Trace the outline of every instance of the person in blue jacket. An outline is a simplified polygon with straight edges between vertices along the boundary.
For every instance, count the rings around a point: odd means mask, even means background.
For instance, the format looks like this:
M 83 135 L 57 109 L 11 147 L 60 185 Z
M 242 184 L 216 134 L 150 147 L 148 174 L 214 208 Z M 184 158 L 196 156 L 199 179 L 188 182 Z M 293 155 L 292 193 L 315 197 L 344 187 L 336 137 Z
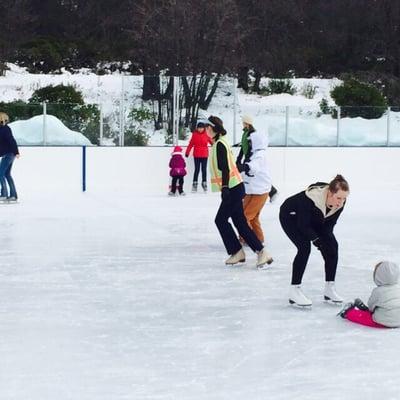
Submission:
M 12 166 L 15 158 L 19 158 L 19 151 L 18 146 L 13 136 L 11 129 L 8 125 L 9 119 L 8 115 L 4 112 L 0 112 L 0 155 L 1 159 L 0 164 L 0 178 L 1 190 L 0 201 L 16 202 L 18 198 L 13 178 L 12 179 L 11 172 Z

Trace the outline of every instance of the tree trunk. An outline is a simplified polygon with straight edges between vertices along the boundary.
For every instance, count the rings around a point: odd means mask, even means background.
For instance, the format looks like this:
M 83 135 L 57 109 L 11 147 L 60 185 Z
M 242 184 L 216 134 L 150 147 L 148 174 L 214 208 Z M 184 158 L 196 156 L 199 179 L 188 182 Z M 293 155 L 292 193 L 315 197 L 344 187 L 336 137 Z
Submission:
M 238 78 L 238 88 L 240 88 L 244 90 L 246 92 L 248 92 L 249 88 L 248 81 L 248 74 L 249 70 L 248 67 L 243 67 L 239 69 Z
M 154 76 L 154 75 L 148 76 L 150 75 L 144 75 L 143 78 L 143 83 L 142 100 L 146 101 L 151 100 L 155 100 L 159 98 L 160 96 L 160 79 L 159 75 Z
M 255 73 L 255 79 L 252 90 L 254 90 L 252 91 L 258 93 L 260 92 L 260 88 L 261 74 L 260 72 L 256 70 Z

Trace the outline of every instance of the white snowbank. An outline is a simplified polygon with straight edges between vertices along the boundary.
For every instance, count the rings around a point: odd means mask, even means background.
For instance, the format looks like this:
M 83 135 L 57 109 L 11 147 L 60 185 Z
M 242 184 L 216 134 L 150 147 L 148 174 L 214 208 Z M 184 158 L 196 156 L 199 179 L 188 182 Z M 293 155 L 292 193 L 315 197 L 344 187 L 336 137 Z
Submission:
M 85 136 L 78 132 L 70 130 L 57 118 L 51 115 L 46 115 L 45 131 L 44 128 L 44 115 L 39 115 L 26 120 L 15 121 L 9 124 L 16 140 L 19 145 L 40 145 L 44 144 L 49 145 L 91 145 L 91 143 Z

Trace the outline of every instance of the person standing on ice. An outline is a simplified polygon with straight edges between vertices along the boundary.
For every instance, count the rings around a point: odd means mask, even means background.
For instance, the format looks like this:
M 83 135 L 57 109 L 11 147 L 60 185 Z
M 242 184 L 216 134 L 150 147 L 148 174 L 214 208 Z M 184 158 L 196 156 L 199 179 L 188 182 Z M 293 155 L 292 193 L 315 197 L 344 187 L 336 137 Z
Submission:
M 253 153 L 253 147 L 252 140 L 253 134 L 258 134 L 253 124 L 253 119 L 247 115 L 243 115 L 242 118 L 243 130 L 240 144 L 236 144 L 235 147 L 240 146 L 240 150 L 238 155 L 236 159 L 236 164 L 239 170 L 243 172 L 243 165 L 250 160 Z M 276 188 L 271 184 L 271 186 L 268 195 L 270 201 L 272 202 L 277 198 L 278 192 Z
M 358 324 L 373 327 L 384 327 L 395 328 L 400 327 L 400 287 L 398 283 L 399 279 L 399 268 L 397 264 L 387 261 L 382 261 L 375 266 L 373 276 L 374 281 L 377 286 L 372 292 L 367 306 L 359 299 L 355 299 L 355 301 L 347 304 L 339 314 L 343 318 Z
M 235 161 L 230 146 L 225 138 L 226 132 L 221 119 L 215 116 L 211 116 L 205 121 L 207 134 L 213 139 L 210 164 L 211 172 L 211 188 L 213 192 L 221 192 L 221 203 L 215 218 L 215 222 L 221 236 L 227 252 L 230 256 L 224 263 L 228 265 L 233 265 L 240 262 L 244 262 L 246 257 L 241 244 L 232 226 L 229 222 L 230 218 L 241 236 L 253 251 L 257 253 L 257 267 L 262 268 L 267 264 L 272 263 L 272 258 L 249 226 L 243 212 L 243 199 L 245 194 L 244 185 L 240 174 L 236 166 Z
M 252 149 L 250 154 L 243 164 L 239 164 L 239 170 L 242 174 L 246 194 L 243 201 L 244 213 L 248 223 L 260 241 L 264 244 L 264 235 L 259 218 L 262 210 L 265 204 L 268 199 L 271 188 L 271 179 L 267 157 L 268 139 L 267 135 L 254 130 L 249 141 Z
M 349 191 L 349 185 L 342 175 L 337 175 L 329 184 L 320 182 L 311 185 L 305 190 L 286 199 L 280 208 L 279 220 L 285 233 L 297 248 L 297 253 L 293 261 L 291 286 L 289 296 L 289 303 L 301 306 L 312 306 L 312 301 L 305 296 L 301 289 L 302 278 L 311 252 L 311 243 L 320 251 L 325 263 L 325 281 L 324 300 L 339 304 L 344 301 L 337 293 L 335 287 L 335 279 L 338 260 L 338 244 L 333 231 L 335 225 L 343 210 Z
M 0 112 L 0 155 L 1 159 L 0 164 L 0 176 L 1 192 L 0 201 L 11 202 L 17 202 L 17 194 L 14 181 L 11 175 L 11 169 L 15 158 L 19 158 L 19 150 L 10 128 L 8 125 L 9 119 L 8 115 L 4 112 Z M 9 193 L 8 190 L 7 183 L 9 187 Z
M 169 164 L 170 170 L 170 175 L 172 178 L 171 189 L 168 195 L 171 196 L 175 196 L 177 188 L 179 195 L 183 196 L 186 194 L 183 190 L 184 181 L 184 177 L 186 174 L 186 163 L 182 155 L 182 148 L 179 146 L 175 146 L 173 150 Z
M 201 166 L 202 180 L 202 187 L 204 192 L 208 191 L 207 190 L 207 164 L 209 152 L 208 149 L 208 145 L 211 144 L 212 146 L 212 141 L 205 131 L 205 126 L 203 122 L 199 121 L 196 129 L 192 134 L 191 138 L 185 153 L 186 158 L 187 156 L 188 158 L 193 147 L 194 166 L 195 165 L 192 188 L 192 192 L 197 192 L 198 182 L 198 177 Z

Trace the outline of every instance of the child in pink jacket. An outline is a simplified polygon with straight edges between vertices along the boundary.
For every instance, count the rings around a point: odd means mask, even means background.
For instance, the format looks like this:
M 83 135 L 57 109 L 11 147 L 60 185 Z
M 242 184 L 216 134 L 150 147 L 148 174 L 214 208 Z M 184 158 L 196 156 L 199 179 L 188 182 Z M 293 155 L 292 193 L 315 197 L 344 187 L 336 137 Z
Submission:
M 175 146 L 171 156 L 171 159 L 169 163 L 170 171 L 170 175 L 172 178 L 171 189 L 168 194 L 171 196 L 175 196 L 176 192 L 176 189 L 178 189 L 178 194 L 182 196 L 186 193 L 183 191 L 184 177 L 186 174 L 186 163 L 182 155 L 182 148 L 179 146 Z

